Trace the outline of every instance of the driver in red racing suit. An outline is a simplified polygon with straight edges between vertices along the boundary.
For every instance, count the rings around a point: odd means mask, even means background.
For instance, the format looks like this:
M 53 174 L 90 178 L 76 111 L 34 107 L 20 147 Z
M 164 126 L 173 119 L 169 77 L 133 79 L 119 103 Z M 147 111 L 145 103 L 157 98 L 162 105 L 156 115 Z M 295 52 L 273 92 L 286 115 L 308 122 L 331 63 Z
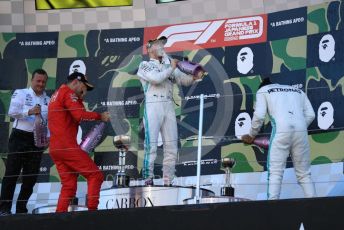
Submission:
M 89 121 L 96 120 L 109 121 L 109 113 L 105 112 L 101 114 L 94 112 L 86 112 L 82 99 L 88 90 L 93 89 L 93 85 L 89 84 L 84 74 L 79 72 L 75 72 L 68 76 L 68 83 L 61 86 L 53 95 L 48 108 L 49 129 L 51 134 L 50 141 L 50 154 L 57 168 L 61 180 L 62 186 L 57 206 L 56 212 L 66 212 L 68 208 L 71 199 L 75 196 L 77 188 L 77 179 L 80 174 L 86 178 L 88 187 L 88 210 L 96 210 L 99 202 L 99 194 L 101 185 L 103 181 L 103 175 L 87 153 L 80 149 L 76 138 L 80 121 Z

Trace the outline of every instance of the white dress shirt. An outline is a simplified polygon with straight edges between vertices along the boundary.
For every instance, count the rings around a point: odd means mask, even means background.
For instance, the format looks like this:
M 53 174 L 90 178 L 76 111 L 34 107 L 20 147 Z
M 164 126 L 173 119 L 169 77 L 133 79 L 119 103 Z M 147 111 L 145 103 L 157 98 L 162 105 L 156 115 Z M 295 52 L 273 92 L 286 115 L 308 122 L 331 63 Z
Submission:
M 47 120 L 48 104 L 50 100 L 45 91 L 44 91 L 42 95 L 36 95 L 36 94 L 31 87 L 27 89 L 19 89 L 14 92 L 12 96 L 8 114 L 11 117 L 15 119 L 13 126 L 13 128 L 29 132 L 32 132 L 35 118 L 35 115 L 28 115 L 28 111 L 36 105 L 39 104 L 41 107 L 41 112 L 42 116 L 45 121 Z

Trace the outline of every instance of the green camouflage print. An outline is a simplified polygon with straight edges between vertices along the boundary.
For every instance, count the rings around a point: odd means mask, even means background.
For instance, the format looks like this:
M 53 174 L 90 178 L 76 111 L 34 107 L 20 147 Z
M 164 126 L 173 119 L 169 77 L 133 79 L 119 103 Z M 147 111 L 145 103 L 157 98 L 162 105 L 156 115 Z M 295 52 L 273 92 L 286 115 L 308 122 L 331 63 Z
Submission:
M 7 46 L 11 41 L 16 39 L 16 34 L 14 33 L 0 33 L 0 59 L 1 59 L 5 58 L 3 56 L 5 50 Z
M 270 42 L 273 55 L 273 68 L 272 73 L 277 73 L 281 72 L 281 67 L 282 65 L 291 71 L 300 69 L 304 69 L 306 66 L 307 40 L 307 36 L 298 37 L 273 41 Z
M 307 34 L 315 34 L 319 33 L 328 32 L 334 30 L 342 29 L 342 23 L 343 23 L 341 19 L 343 18 L 344 14 L 343 10 L 341 10 L 343 2 L 341 1 L 334 1 L 332 2 L 328 2 L 317 5 L 309 6 L 307 12 L 308 16 L 307 25 Z M 331 21 L 328 19 L 331 18 Z
M 74 57 L 75 58 L 87 57 L 89 56 L 86 45 L 86 41 L 87 33 L 89 32 L 61 32 L 59 33 L 58 52 L 58 58 Z

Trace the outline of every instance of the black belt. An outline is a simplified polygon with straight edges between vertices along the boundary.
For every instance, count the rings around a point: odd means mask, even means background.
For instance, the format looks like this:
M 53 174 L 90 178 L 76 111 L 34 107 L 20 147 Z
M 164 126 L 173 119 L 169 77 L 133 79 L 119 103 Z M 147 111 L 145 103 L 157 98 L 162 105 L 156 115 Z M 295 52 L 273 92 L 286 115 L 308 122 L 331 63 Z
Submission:
M 26 131 L 15 128 L 12 128 L 12 132 L 15 132 L 20 134 L 29 135 L 33 135 L 33 132 Z

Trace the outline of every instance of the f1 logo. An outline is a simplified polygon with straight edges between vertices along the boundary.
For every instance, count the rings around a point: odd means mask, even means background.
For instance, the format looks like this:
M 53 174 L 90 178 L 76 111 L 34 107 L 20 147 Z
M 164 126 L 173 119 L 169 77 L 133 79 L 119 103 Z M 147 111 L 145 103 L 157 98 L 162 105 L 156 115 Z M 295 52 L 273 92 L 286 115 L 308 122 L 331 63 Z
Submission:
M 216 32 L 226 20 L 218 20 L 220 21 L 205 22 L 193 23 L 180 25 L 176 25 L 168 27 L 160 33 L 158 37 L 164 36 L 168 38 L 168 40 L 164 47 L 171 47 L 174 43 L 178 42 L 187 41 L 195 41 L 194 44 L 199 45 L 203 44 L 208 42 L 208 41 Z
M 144 38 L 147 43 L 150 39 L 164 36 L 168 38 L 167 42 L 165 46 L 167 52 L 173 52 L 187 50 L 192 50 L 209 48 L 229 46 L 248 44 L 264 42 L 266 41 L 266 25 L 267 15 L 257 15 L 257 16 L 228 19 L 221 19 L 199 22 L 166 26 L 151 27 L 144 30 Z M 146 53 L 145 47 L 143 52 Z

